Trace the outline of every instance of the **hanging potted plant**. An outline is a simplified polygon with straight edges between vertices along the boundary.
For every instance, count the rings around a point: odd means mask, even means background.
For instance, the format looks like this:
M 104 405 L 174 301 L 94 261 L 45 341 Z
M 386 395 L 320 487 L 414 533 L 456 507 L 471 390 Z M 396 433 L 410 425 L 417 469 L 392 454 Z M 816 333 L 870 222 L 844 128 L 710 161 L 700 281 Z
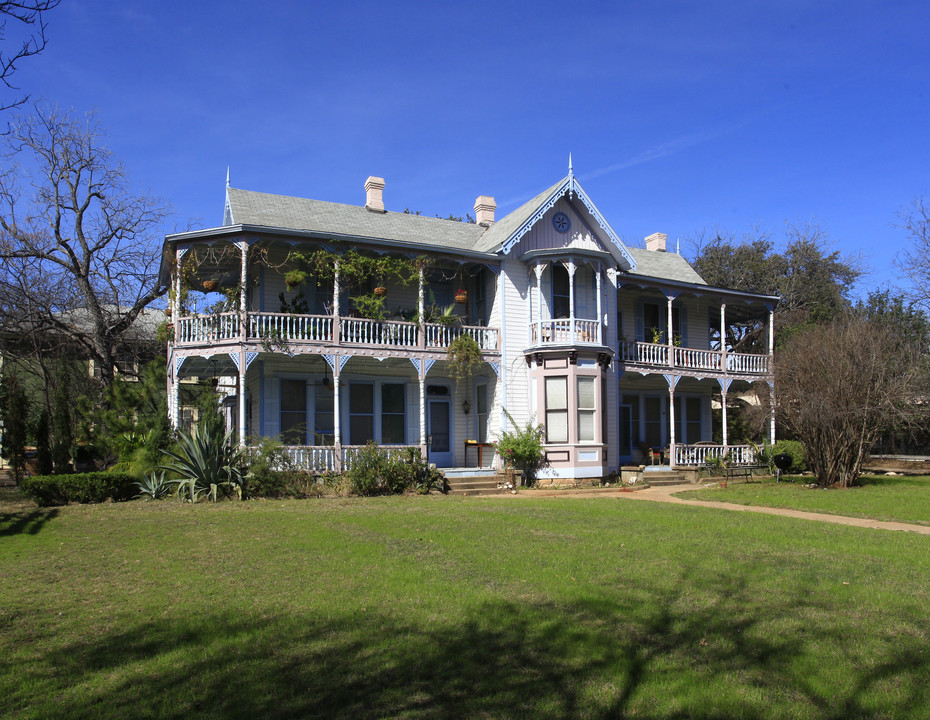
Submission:
M 209 279 L 202 281 L 203 291 L 210 292 L 214 292 L 218 290 L 220 285 L 219 281 L 215 279 Z
M 307 274 L 304 270 L 290 270 L 284 275 L 285 283 L 288 290 L 292 290 L 305 282 Z
M 373 291 L 374 295 L 381 297 L 385 297 L 387 292 L 387 288 L 381 285 L 377 285 L 379 286 L 374 287 Z
M 450 342 L 447 352 L 449 372 L 456 381 L 468 380 L 483 361 L 482 352 L 477 342 L 469 335 L 462 334 L 455 338 Z
M 468 292 L 463 288 L 457 291 L 454 297 L 456 303 L 461 304 L 466 304 L 468 297 Z

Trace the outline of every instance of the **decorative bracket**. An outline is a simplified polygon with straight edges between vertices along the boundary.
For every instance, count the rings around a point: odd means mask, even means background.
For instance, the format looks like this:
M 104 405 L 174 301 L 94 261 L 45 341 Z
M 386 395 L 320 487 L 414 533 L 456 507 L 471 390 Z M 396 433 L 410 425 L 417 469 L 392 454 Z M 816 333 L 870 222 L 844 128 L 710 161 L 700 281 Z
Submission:
M 669 386 L 670 390 L 674 391 L 674 390 L 681 378 L 681 376 L 668 374 L 663 375 Z

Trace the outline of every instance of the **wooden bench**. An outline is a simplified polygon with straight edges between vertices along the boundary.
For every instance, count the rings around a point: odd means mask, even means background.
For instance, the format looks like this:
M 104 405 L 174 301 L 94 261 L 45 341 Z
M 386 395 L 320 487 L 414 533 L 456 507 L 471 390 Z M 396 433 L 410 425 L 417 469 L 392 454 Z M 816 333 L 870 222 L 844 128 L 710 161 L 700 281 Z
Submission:
M 766 470 L 766 466 L 756 465 L 743 465 L 739 466 L 726 467 L 724 470 L 727 480 L 730 480 L 737 477 L 743 477 L 747 479 L 747 482 L 752 481 L 753 476 L 752 474 L 753 470 Z

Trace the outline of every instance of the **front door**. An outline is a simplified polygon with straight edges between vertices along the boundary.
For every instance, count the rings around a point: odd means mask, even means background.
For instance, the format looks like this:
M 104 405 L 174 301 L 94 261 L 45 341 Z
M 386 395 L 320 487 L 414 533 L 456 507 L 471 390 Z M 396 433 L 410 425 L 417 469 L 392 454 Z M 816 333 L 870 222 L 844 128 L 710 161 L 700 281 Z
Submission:
M 442 399 L 429 399 L 428 404 L 428 454 L 429 462 L 434 463 L 439 467 L 452 467 L 455 461 L 452 443 L 453 439 L 452 434 L 451 401 L 447 398 Z

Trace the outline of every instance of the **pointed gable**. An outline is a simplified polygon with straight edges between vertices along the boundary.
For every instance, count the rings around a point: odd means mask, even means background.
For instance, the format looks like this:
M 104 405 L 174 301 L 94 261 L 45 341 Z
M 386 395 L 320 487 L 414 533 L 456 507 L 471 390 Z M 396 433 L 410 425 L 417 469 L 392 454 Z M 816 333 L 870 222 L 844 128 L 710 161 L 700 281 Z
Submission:
M 609 253 L 623 270 L 633 270 L 637 264 L 632 255 L 580 185 L 571 172 L 564 179 L 541 193 L 499 221 L 486 232 L 475 245 L 475 250 L 507 254 L 516 250 L 520 254 L 522 241 L 529 236 L 536 234 L 534 245 L 537 249 L 540 243 L 551 249 L 561 248 L 596 249 Z M 556 231 L 553 225 L 554 218 L 563 228 L 567 218 L 569 230 L 563 233 Z M 557 213 L 566 216 L 556 218 Z

